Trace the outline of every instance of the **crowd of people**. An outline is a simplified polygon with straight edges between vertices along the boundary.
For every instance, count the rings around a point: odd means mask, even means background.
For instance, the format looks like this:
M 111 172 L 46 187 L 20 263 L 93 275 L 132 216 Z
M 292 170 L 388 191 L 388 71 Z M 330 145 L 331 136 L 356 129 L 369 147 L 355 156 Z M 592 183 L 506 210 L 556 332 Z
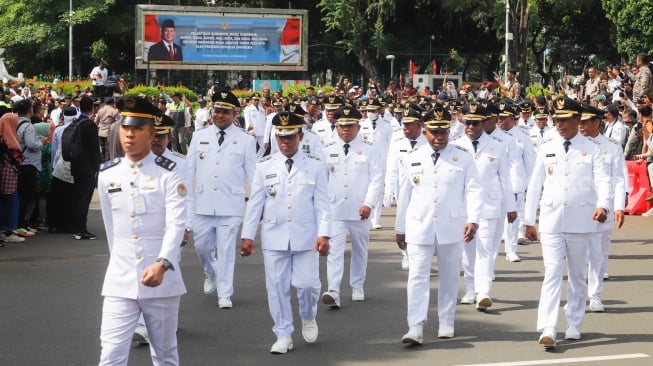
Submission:
M 458 89 L 446 79 L 439 88 L 420 92 L 408 85 L 382 87 L 372 80 L 365 89 L 342 77 L 330 93 L 309 86 L 306 96 L 284 96 L 282 91 L 263 90 L 240 100 L 229 90 L 216 88 L 200 99 L 197 112 L 181 93 L 150 99 L 143 96 L 110 94 L 99 100 L 83 92 L 76 96 L 11 98 L 0 106 L 1 241 L 20 242 L 42 230 L 70 233 L 79 241 L 97 238 L 85 228 L 90 201 L 97 186 L 111 256 L 102 293 L 104 297 L 101 365 L 127 359 L 132 339 L 150 344 L 154 361 L 178 364 L 176 328 L 180 296 L 186 292 L 179 268 L 180 251 L 191 235 L 204 272 L 203 289 L 206 296 L 215 293 L 220 310 L 237 306 L 234 273 L 236 252 L 246 257 L 256 252 L 254 240 L 260 225 L 268 301 L 276 339 L 269 352 L 281 355 L 295 348 L 290 286 L 297 288 L 302 335 L 307 344 L 315 342 L 319 335 L 316 315 L 320 301 L 332 310 L 340 309 L 345 292 L 355 301 L 364 301 L 370 229 L 381 229 L 382 209 L 397 205 L 395 228 L 401 268 L 407 271 L 407 332 L 400 340 L 407 344 L 421 344 L 428 317 L 431 261 L 435 252 L 439 265 L 438 338 L 455 337 L 455 317 L 461 273 L 465 290 L 460 302 L 484 311 L 491 307 L 495 261 L 502 241 L 507 262 L 520 262 L 519 245 L 540 239 L 545 272 L 538 312 L 539 343 L 546 348 L 555 347 L 563 267 L 566 260 L 569 272 L 565 339 L 578 339 L 588 298 L 590 311 L 602 312 L 605 308 L 601 300 L 612 229 L 623 224 L 629 186 L 626 159 L 653 166 L 651 80 L 646 55 L 639 55 L 637 69 L 609 68 L 604 83 L 591 67 L 578 90 L 568 92 L 564 87 L 550 97 L 524 96 L 515 71 L 475 89 L 467 84 Z M 343 289 L 344 254 L 348 237 L 352 246 L 348 288 Z M 322 293 L 318 258 L 327 255 L 327 285 Z M 67 135 L 74 130 L 81 153 L 70 158 Z M 240 247 L 237 236 L 242 223 Z

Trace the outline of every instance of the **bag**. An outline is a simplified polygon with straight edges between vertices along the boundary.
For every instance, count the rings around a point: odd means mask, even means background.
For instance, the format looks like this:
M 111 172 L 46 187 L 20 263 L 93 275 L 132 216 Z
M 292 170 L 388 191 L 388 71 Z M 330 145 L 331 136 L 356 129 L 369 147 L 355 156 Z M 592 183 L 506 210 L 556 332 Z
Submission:
M 64 130 L 61 138 L 62 158 L 66 161 L 74 161 L 81 160 L 84 154 L 84 150 L 81 138 L 80 127 L 81 123 L 85 120 L 75 119 Z

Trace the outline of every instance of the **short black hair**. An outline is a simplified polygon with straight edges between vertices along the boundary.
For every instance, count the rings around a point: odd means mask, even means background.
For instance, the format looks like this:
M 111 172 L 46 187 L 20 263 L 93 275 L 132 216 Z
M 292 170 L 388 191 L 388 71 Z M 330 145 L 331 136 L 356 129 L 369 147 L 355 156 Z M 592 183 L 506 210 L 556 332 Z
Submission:
M 24 115 L 28 113 L 32 108 L 32 105 L 30 101 L 26 99 L 24 99 L 14 103 L 13 107 L 17 114 L 20 115 Z
M 640 115 L 645 116 L 651 116 L 651 115 L 653 111 L 650 106 L 646 106 L 644 107 L 638 109 Z
M 648 64 L 649 62 L 649 58 L 648 54 L 644 53 L 639 53 L 637 56 L 637 58 L 641 60 L 643 63 Z
M 80 102 L 79 108 L 82 113 L 87 112 L 91 112 L 93 111 L 94 101 L 91 97 L 85 95 L 81 97 Z

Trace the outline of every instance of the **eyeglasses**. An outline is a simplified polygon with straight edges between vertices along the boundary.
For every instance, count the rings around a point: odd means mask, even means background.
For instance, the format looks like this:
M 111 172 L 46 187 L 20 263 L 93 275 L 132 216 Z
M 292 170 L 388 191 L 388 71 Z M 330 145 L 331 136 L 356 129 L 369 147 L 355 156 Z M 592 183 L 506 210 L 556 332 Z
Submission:
M 476 120 L 474 121 L 465 121 L 465 125 L 468 126 L 472 125 L 470 126 L 476 127 L 480 126 L 483 121 L 480 121 Z

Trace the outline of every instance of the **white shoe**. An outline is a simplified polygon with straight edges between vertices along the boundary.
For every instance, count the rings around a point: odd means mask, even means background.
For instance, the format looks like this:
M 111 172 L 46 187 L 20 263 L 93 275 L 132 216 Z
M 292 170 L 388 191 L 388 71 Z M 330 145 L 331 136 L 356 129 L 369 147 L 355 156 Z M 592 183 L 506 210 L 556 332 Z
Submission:
M 423 342 L 423 327 L 422 324 L 410 327 L 408 333 L 405 334 L 402 338 L 402 343 L 407 344 L 422 344 Z
M 365 300 L 365 297 L 363 288 L 353 288 L 352 291 L 352 301 L 361 301 Z
M 382 225 L 381 225 L 378 223 L 374 223 L 372 226 L 372 228 L 378 230 L 383 228 Z
M 608 280 L 609 278 L 609 276 L 607 272 L 603 274 L 603 280 Z
M 330 308 L 335 309 L 339 309 L 340 307 L 340 301 L 338 293 L 336 293 L 332 291 L 328 291 L 322 294 L 322 302 L 330 307 Z
M 219 297 L 218 300 L 218 307 L 221 309 L 228 309 L 233 307 L 232 300 L 231 302 L 230 297 Z
M 203 288 L 204 294 L 208 295 L 216 291 L 216 284 L 214 280 L 208 277 L 206 277 Z
M 565 339 L 568 340 L 577 340 L 581 339 L 581 334 L 580 330 L 576 327 L 572 325 L 569 325 L 565 333 Z
M 466 294 L 461 298 L 460 303 L 463 304 L 474 304 L 476 296 L 474 291 L 472 290 L 467 290 Z
M 527 245 L 529 240 L 526 237 L 520 236 L 517 241 L 518 245 Z
M 315 320 L 306 320 L 302 319 L 302 333 L 304 340 L 308 343 L 313 343 L 317 340 L 318 336 L 318 326 Z
M 440 326 L 438 332 L 438 338 L 444 339 L 453 338 L 454 336 L 454 328 L 452 327 L 444 326 Z
M 9 243 L 20 243 L 25 241 L 25 238 L 19 236 L 13 233 L 9 235 L 8 235 L 4 238 L 4 242 Z
M 545 328 L 543 332 L 540 336 L 538 342 L 541 345 L 546 349 L 551 349 L 555 347 L 556 343 L 556 332 L 554 328 Z
M 506 256 L 506 260 L 510 262 L 520 262 L 521 260 L 519 256 L 515 253 L 507 253 Z
M 275 354 L 284 354 L 288 352 L 293 350 L 294 346 L 291 337 L 286 337 L 284 338 L 279 338 L 272 346 L 270 350 L 270 353 Z
M 653 216 L 653 208 L 650 209 L 641 215 L 644 217 L 649 217 Z
M 402 270 L 404 271 L 408 271 L 409 269 L 409 260 L 407 256 L 402 256 L 401 267 Z
M 599 298 L 595 298 L 590 300 L 590 310 L 593 312 L 604 312 L 605 308 L 602 302 Z
M 477 297 L 477 302 L 476 309 L 480 311 L 484 311 L 488 308 L 492 306 L 492 302 L 491 298 L 487 295 L 480 295 L 478 296 Z
M 134 332 L 133 339 L 133 341 L 137 343 L 139 345 L 144 345 L 149 344 L 149 339 L 147 329 L 144 324 L 138 324 Z

